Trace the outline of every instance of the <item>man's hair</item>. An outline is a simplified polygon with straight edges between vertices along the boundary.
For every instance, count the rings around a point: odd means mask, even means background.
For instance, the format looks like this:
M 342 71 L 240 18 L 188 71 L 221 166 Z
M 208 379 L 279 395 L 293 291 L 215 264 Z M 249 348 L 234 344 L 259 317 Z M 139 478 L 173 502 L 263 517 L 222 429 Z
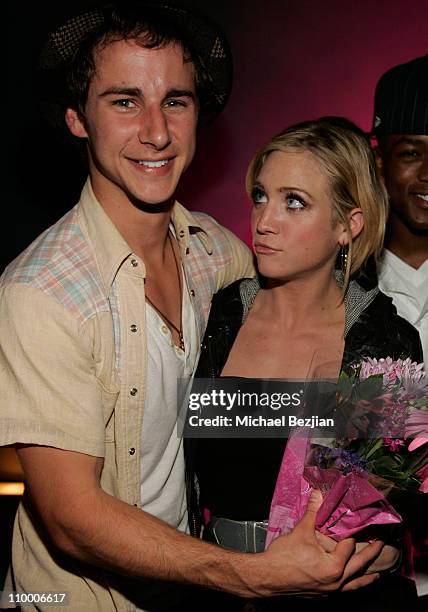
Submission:
M 149 49 L 160 48 L 172 43 L 177 44 L 182 47 L 186 59 L 194 64 L 195 68 L 197 96 L 199 101 L 203 93 L 198 86 L 204 79 L 203 68 L 197 54 L 191 49 L 191 43 L 173 22 L 166 16 L 161 16 L 149 7 L 145 9 L 143 17 L 140 10 L 136 11 L 131 9 L 124 8 L 112 8 L 111 12 L 106 12 L 104 22 L 97 28 L 85 37 L 74 56 L 70 66 L 66 81 L 68 88 L 70 106 L 82 113 L 87 100 L 89 87 L 96 70 L 96 57 L 98 52 L 113 42 L 124 40 L 134 40 L 143 47 Z
M 196 95 L 202 121 L 210 121 L 223 110 L 231 91 L 233 66 L 230 47 L 220 26 L 209 17 L 196 9 L 192 9 L 164 0 L 114 0 L 106 4 L 101 0 L 102 4 L 93 9 L 74 16 L 52 31 L 40 55 L 36 77 L 37 96 L 41 111 L 52 126 L 65 130 L 64 113 L 68 106 L 82 113 L 86 103 L 90 84 L 96 70 L 98 52 L 115 41 L 131 40 L 146 48 L 160 48 L 171 43 L 179 45 L 183 50 L 183 59 L 192 63 L 195 70 Z
M 323 117 L 317 120 L 302 122 L 289 127 L 275 136 L 257 152 L 250 164 L 247 174 L 246 183 L 247 192 L 250 196 L 256 180 L 268 156 L 275 151 L 296 151 L 303 150 L 311 152 L 327 175 L 332 195 L 332 223 L 341 222 L 346 227 L 349 237 L 349 248 L 344 283 L 346 289 L 349 278 L 357 276 L 362 270 L 371 255 L 378 261 L 382 248 L 386 221 L 388 210 L 388 198 L 385 188 L 377 175 L 374 154 L 363 131 L 347 119 L 340 117 Z M 352 241 L 347 214 L 354 208 L 361 208 L 364 216 L 364 227 L 360 234 Z

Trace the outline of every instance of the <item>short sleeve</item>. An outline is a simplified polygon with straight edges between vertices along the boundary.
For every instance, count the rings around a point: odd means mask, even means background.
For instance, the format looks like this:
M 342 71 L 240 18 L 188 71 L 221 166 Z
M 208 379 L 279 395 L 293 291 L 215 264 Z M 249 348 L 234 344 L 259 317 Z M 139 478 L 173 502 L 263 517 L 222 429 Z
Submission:
M 102 391 L 96 377 L 93 353 L 94 340 L 93 323 L 79 323 L 63 306 L 40 290 L 24 284 L 13 284 L 2 289 L 0 301 L 0 445 L 20 443 L 50 446 L 97 456 L 104 456 L 105 434 L 102 405 Z
M 257 274 L 254 265 L 254 259 L 249 247 L 229 230 L 222 226 L 220 226 L 229 246 L 232 255 L 230 264 L 218 270 L 216 291 L 228 286 L 237 280 L 244 278 L 252 278 Z

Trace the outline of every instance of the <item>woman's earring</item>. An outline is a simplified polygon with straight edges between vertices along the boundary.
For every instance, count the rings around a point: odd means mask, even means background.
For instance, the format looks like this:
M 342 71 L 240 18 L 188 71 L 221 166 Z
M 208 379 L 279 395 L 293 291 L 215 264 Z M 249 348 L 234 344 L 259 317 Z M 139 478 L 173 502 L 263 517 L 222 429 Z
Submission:
M 347 269 L 348 257 L 348 253 L 349 247 L 346 243 L 345 245 L 341 245 L 339 255 L 340 268 L 344 278 L 345 278 Z

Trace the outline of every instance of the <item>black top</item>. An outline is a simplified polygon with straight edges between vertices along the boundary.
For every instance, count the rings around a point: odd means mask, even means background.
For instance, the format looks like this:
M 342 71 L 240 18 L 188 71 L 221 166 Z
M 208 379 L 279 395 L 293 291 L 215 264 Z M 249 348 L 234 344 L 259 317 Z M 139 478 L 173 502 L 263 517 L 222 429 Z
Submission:
M 206 439 L 185 441 L 189 502 L 191 513 L 192 532 L 197 533 L 201 510 L 208 508 L 212 515 L 239 520 L 266 520 L 269 515 L 270 504 L 283 454 L 285 444 L 283 439 Z M 367 292 L 354 282 L 351 286 L 345 303 L 346 309 L 345 342 L 342 370 L 347 370 L 350 364 L 367 356 L 379 358 L 389 356 L 395 359 L 411 357 L 413 361 L 422 362 L 422 351 L 418 333 L 408 322 L 398 316 L 390 298 L 376 290 Z M 233 284 L 215 295 L 204 339 L 196 377 L 205 378 L 219 377 L 224 366 L 234 341 L 258 288 L 254 281 L 244 279 Z M 195 500 L 195 475 L 199 484 L 200 498 Z
M 201 490 L 201 507 L 209 509 L 212 515 L 237 520 L 268 520 L 270 505 L 285 446 L 285 439 L 278 438 L 216 439 L 203 439 L 197 446 L 195 461 L 195 467 Z

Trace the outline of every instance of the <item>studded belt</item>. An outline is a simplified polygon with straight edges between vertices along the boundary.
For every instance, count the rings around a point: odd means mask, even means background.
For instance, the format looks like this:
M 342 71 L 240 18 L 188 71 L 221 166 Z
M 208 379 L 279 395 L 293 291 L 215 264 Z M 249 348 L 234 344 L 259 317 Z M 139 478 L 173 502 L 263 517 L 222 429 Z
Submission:
M 223 547 L 229 549 L 242 552 L 256 553 L 264 551 L 267 532 L 268 521 L 238 521 L 225 518 L 212 517 L 208 524 L 204 527 L 204 539 L 208 541 L 214 542 Z

